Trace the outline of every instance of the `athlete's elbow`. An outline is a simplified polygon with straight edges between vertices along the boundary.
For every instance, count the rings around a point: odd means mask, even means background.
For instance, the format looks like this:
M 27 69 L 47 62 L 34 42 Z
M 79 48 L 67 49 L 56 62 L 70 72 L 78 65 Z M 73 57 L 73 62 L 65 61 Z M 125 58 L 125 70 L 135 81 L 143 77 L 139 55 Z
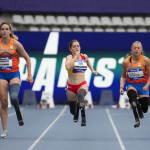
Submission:
M 70 67 L 66 65 L 65 67 L 67 71 L 68 69 L 69 71 Z

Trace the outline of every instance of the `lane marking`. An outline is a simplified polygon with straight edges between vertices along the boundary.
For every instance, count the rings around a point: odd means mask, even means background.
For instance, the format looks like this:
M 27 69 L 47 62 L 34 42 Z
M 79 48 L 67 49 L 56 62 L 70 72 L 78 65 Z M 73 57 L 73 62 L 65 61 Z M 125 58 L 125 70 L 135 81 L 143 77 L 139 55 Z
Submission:
M 16 114 L 14 111 L 13 113 L 9 114 L 8 113 L 8 117 L 12 116 Z M 24 107 L 19 110 L 21 111 L 25 109 L 26 108 Z M 1 121 L 1 117 L 0 119 Z
M 113 128 L 115 133 L 120 145 L 122 150 L 126 150 L 124 145 L 118 132 L 112 119 L 108 108 L 106 108 L 106 111 L 109 119 Z
M 10 114 L 9 113 L 8 117 L 12 116 L 16 114 L 16 112 L 14 112 Z M 26 108 L 22 107 L 24 108 L 20 108 L 20 111 L 24 110 Z
M 40 136 L 28 149 L 28 150 L 32 150 L 36 145 L 43 137 L 48 131 L 58 120 L 63 114 L 67 108 L 69 106 L 65 105 L 63 109 L 57 117 L 47 128 Z

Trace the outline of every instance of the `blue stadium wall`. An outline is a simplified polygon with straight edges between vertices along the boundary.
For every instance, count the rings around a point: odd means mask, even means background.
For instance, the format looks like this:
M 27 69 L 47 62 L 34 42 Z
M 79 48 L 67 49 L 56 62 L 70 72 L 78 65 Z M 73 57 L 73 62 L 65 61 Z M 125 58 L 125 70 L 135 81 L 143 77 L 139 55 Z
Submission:
M 96 14 L 101 14 L 99 15 L 106 14 L 127 14 L 125 15 L 132 14 L 149 14 L 150 12 L 150 8 L 149 10 L 150 5 L 150 1 L 148 0 L 100 0 L 75 0 L 77 1 L 71 0 L 23 0 L 5 0 L 0 3 L 0 13 L 7 12 L 34 13 L 57 13 L 64 14 L 62 13 L 69 14 L 91 14 L 89 15 Z
M 142 42 L 144 50 L 146 56 L 150 58 L 150 43 L 149 45 L 150 33 L 88 33 L 80 32 L 82 33 L 64 32 L 14 32 L 19 38 L 19 43 L 20 41 L 31 58 L 32 64 L 32 74 L 34 78 L 34 82 L 32 86 L 26 81 L 27 73 L 25 61 L 21 56 L 20 59 L 20 70 L 22 82 L 20 91 L 19 96 L 20 104 L 23 98 L 24 90 L 33 90 L 36 94 L 37 102 L 39 102 L 41 98 L 42 91 L 49 91 L 53 96 L 55 103 L 60 103 L 67 102 L 65 87 L 67 82 L 67 72 L 64 65 L 66 56 L 70 54 L 69 50 L 68 45 L 71 40 L 76 39 L 80 42 L 81 47 L 81 51 L 83 54 L 87 54 L 92 64 L 94 69 L 97 70 L 99 74 L 96 76 L 92 74 L 90 70 L 86 71 L 86 79 L 89 85 L 89 91 L 91 91 L 93 102 L 99 102 L 102 90 L 108 90 L 108 89 L 113 91 L 113 97 L 115 102 L 118 102 L 119 98 L 119 92 L 120 80 L 122 69 L 122 62 L 125 58 L 127 53 L 129 53 L 131 49 L 131 46 L 134 41 L 138 41 Z

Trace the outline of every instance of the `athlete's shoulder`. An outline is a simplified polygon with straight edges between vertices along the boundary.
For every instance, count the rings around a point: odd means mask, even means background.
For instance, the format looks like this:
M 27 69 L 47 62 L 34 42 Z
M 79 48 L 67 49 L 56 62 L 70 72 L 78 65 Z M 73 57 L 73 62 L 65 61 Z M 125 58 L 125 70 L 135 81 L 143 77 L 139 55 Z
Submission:
M 84 57 L 85 57 L 86 60 L 88 58 L 87 54 L 82 54 L 81 52 L 81 56 Z
M 143 55 L 143 59 L 147 61 L 150 60 L 148 57 L 144 56 Z
M 127 63 L 128 62 L 128 58 L 126 58 L 123 62 L 123 63 Z
M 150 59 L 148 57 L 144 56 L 143 57 L 143 62 L 145 67 L 150 64 Z
M 126 67 L 126 66 L 128 62 L 128 58 L 127 58 L 123 61 L 122 66 L 125 67 Z
M 67 56 L 66 59 L 72 59 L 72 55 L 71 54 Z

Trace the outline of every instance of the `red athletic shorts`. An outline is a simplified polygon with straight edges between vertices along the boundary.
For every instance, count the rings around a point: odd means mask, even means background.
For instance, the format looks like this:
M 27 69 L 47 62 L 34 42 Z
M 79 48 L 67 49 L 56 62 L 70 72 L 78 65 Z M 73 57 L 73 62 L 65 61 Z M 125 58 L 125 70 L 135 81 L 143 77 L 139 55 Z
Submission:
M 67 90 L 68 90 L 75 93 L 76 95 L 78 90 L 82 85 L 87 84 L 86 80 L 85 82 L 84 80 L 83 82 L 77 85 L 72 85 L 67 82 Z

